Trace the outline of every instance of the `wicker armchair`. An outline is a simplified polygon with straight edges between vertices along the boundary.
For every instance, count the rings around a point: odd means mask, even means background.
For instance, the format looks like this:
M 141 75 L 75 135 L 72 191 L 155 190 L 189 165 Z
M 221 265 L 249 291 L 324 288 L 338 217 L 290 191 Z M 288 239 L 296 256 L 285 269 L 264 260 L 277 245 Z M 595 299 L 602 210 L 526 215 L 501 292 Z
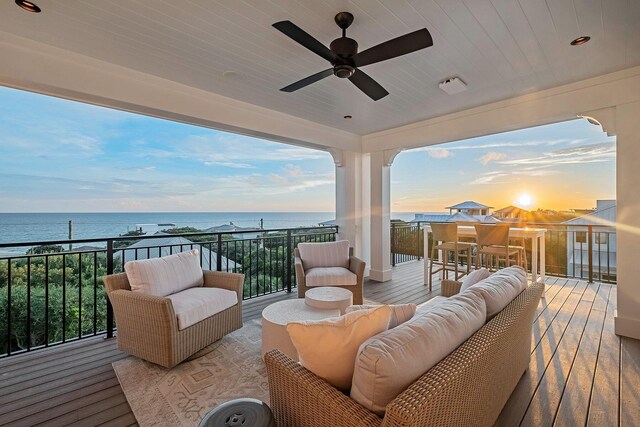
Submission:
M 227 289 L 237 292 L 238 304 L 184 329 L 179 331 L 175 313 L 170 299 L 131 291 L 126 272 L 103 277 L 108 297 L 113 307 L 117 326 L 117 341 L 119 349 L 145 360 L 170 368 L 227 334 L 242 327 L 242 306 L 244 275 L 224 272 L 204 271 L 204 287 L 213 287 Z
M 364 271 L 366 266 L 366 263 L 353 255 L 353 248 L 349 248 L 349 270 L 357 276 L 357 281 L 355 286 L 337 286 L 351 291 L 353 295 L 353 304 L 358 305 L 363 304 Z M 294 250 L 295 260 L 295 266 L 296 282 L 298 290 L 298 298 L 304 298 L 306 292 L 309 288 L 306 284 L 305 271 L 299 251 L 296 247 Z
M 531 334 L 533 318 L 544 288 L 544 284 L 536 283 L 527 288 L 497 315 L 459 347 L 420 377 L 387 406 L 385 415 L 382 419 L 277 350 L 272 350 L 265 355 L 270 393 L 270 405 L 279 427 L 374 426 L 392 427 L 429 426 L 464 427 L 469 426 L 492 426 L 529 364 L 530 358 Z

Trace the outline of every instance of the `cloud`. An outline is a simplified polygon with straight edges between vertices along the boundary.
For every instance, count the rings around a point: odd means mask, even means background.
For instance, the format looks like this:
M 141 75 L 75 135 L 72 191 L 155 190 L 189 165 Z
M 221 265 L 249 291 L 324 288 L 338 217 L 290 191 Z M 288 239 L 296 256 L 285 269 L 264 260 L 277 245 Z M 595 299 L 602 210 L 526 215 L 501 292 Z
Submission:
M 496 161 L 505 159 L 508 156 L 504 153 L 503 153 L 492 151 L 490 151 L 485 154 L 476 160 L 481 163 L 481 164 L 486 166 L 489 162 Z
M 606 162 L 615 160 L 616 152 L 615 142 L 606 142 L 604 143 L 590 144 L 572 148 L 564 149 L 546 153 L 539 156 L 503 161 L 499 163 L 513 166 L 547 167 L 557 165 L 595 163 Z
M 251 138 L 233 135 L 214 134 L 210 135 L 192 135 L 184 141 L 168 143 L 163 148 L 135 150 L 136 156 L 166 159 L 173 158 L 200 162 L 208 166 L 219 166 L 238 169 L 249 169 L 256 168 L 255 163 L 271 161 L 285 162 L 321 159 L 330 155 L 326 152 L 267 141 L 261 141 Z
M 433 158 L 440 159 L 444 158 L 451 157 L 454 155 L 450 150 L 437 148 L 430 148 L 426 150 L 429 156 Z
M 475 149 L 507 148 L 512 148 L 532 146 L 553 146 L 561 144 L 575 144 L 583 142 L 585 139 L 572 139 L 564 138 L 562 139 L 534 140 L 522 141 L 514 141 L 494 142 L 475 144 L 468 144 L 456 145 L 460 143 L 454 142 L 446 144 L 446 151 L 468 150 Z M 433 146 L 427 146 L 406 151 L 427 151 L 434 150 Z

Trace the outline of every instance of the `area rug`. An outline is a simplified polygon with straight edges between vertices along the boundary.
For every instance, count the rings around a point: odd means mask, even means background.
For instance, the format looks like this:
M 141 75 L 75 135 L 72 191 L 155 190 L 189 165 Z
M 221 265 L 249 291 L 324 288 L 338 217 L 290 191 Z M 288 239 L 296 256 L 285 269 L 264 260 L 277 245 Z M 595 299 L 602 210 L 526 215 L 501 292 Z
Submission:
M 114 362 L 113 367 L 130 406 L 140 426 L 197 426 L 201 419 L 213 408 L 223 402 L 240 397 L 251 397 L 267 402 L 269 398 L 266 368 L 261 356 L 261 328 L 259 319 L 255 319 L 244 324 L 243 328 L 232 333 L 210 346 L 205 354 L 196 359 L 184 362 L 170 370 L 136 358 L 130 358 Z

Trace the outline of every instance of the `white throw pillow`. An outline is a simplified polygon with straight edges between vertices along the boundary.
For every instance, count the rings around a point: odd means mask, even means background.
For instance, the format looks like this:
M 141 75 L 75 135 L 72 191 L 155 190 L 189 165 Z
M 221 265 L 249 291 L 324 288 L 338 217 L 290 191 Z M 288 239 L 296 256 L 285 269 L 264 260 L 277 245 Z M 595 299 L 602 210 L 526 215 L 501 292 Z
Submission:
M 352 380 L 356 355 L 361 344 L 371 337 L 383 331 L 387 330 L 391 316 L 391 309 L 387 306 L 382 306 L 374 309 L 360 310 L 338 317 L 315 321 L 291 322 L 286 327 L 292 342 L 298 353 L 300 363 L 305 367 L 335 387 L 346 392 L 350 389 Z
M 486 317 L 486 309 L 484 301 L 479 295 L 459 294 L 439 302 L 427 311 L 419 312 L 410 320 L 394 328 L 375 336 L 363 343 L 358 352 L 354 372 L 350 396 L 362 405 L 379 416 L 383 416 L 387 405 L 416 380 L 453 351 L 484 325 Z
M 527 287 L 528 278 L 527 273 L 521 266 L 512 266 L 493 273 L 491 276 L 465 290 L 462 294 L 472 293 L 476 293 L 482 296 L 485 301 L 487 310 L 487 321 L 496 315 Z
M 158 258 L 147 259 L 127 262 L 124 267 L 132 291 L 157 296 L 166 296 L 189 288 L 202 286 L 204 281 L 202 269 L 199 262 L 199 253 L 197 248 L 189 251 Z
M 389 330 L 407 321 L 413 317 L 416 312 L 417 306 L 414 304 L 408 303 L 410 304 L 404 304 L 388 305 L 391 309 L 391 319 L 389 323 Z M 351 305 L 345 309 L 345 313 L 348 313 L 360 310 L 366 309 L 370 309 L 379 307 L 382 305 Z
M 487 278 L 493 274 L 489 270 L 485 268 L 480 268 L 482 269 L 475 270 L 468 274 L 463 280 L 461 284 L 460 291 L 461 292 L 465 290 L 479 282 Z
M 317 267 L 338 267 L 349 268 L 349 240 L 340 240 L 342 241 L 315 243 L 299 243 L 297 247 L 305 270 Z

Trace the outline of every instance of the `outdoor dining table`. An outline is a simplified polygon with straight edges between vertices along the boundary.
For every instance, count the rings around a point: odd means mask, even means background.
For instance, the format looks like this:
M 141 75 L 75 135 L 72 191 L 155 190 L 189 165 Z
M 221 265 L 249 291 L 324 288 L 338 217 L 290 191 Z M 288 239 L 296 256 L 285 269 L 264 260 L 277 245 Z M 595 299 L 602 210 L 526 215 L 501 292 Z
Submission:
M 509 229 L 509 238 L 532 239 L 532 249 L 531 272 L 533 282 L 541 281 L 544 282 L 546 276 L 545 265 L 545 235 L 547 230 L 543 228 L 513 227 Z M 458 237 L 476 237 L 476 231 L 474 226 L 464 225 L 458 225 Z M 429 255 L 428 247 L 428 236 L 431 232 L 431 228 L 428 224 L 424 229 L 424 247 L 425 261 Z M 428 267 L 429 263 L 424 262 L 424 283 L 428 284 Z M 538 256 L 534 256 L 537 252 Z

